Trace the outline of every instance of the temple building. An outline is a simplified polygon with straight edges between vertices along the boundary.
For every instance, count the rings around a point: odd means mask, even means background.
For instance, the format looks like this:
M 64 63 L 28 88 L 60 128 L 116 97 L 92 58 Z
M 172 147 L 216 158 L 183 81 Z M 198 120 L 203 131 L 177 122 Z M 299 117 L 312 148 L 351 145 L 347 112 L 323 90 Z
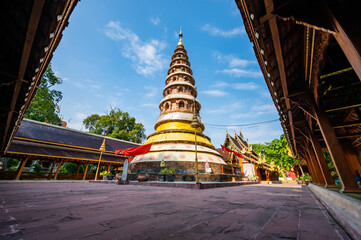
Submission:
M 144 155 L 137 156 L 130 164 L 131 173 L 137 173 L 141 172 L 154 173 L 159 172 L 161 162 L 164 161 L 167 168 L 175 169 L 178 174 L 194 172 L 195 166 L 195 130 L 191 125 L 194 106 L 196 109 L 199 126 L 196 130 L 196 134 L 198 161 L 198 166 L 200 173 L 204 173 L 205 165 L 210 166 L 213 174 L 221 174 L 223 167 L 227 165 L 223 160 L 221 155 L 216 151 L 209 137 L 203 134 L 205 128 L 203 123 L 198 114 L 201 108 L 200 103 L 195 99 L 197 96 L 197 91 L 195 87 L 195 82 L 187 53 L 182 41 L 182 31 L 179 32 L 180 39 L 172 57 L 168 74 L 165 80 L 166 85 L 163 91 L 164 97 L 159 104 L 159 108 L 161 112 L 154 126 L 156 132 L 149 135 L 145 144 L 152 144 L 150 152 Z
M 222 156 L 224 160 L 230 168 L 223 168 L 228 170 L 224 173 L 228 173 L 229 170 L 231 174 L 241 175 L 243 179 L 250 179 L 253 177 L 258 177 L 258 180 L 265 181 L 278 181 L 278 173 L 277 169 L 273 163 L 270 164 L 266 162 L 266 159 L 256 153 L 244 138 L 240 130 L 239 135 L 235 132 L 233 138 L 227 131 L 225 139 L 224 146 L 234 151 L 242 154 L 243 159 L 239 158 L 233 152 L 222 151 L 222 149 L 216 149 Z

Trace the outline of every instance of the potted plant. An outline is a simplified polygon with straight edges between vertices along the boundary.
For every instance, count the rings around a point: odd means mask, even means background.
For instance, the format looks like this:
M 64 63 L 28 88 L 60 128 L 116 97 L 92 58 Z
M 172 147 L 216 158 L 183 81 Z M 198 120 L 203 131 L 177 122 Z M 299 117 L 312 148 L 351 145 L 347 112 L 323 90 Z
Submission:
M 166 181 L 166 174 L 167 170 L 168 169 L 165 168 L 161 169 L 158 175 L 158 181 Z
M 101 173 L 100 171 L 100 176 L 103 177 L 103 180 L 108 180 L 107 176 L 109 176 L 107 174 L 109 173 L 106 171 L 102 171 Z
M 257 176 L 252 176 L 248 178 L 252 181 L 258 181 L 259 177 Z
M 166 180 L 170 182 L 174 182 L 175 178 L 175 169 L 170 169 L 166 171 Z

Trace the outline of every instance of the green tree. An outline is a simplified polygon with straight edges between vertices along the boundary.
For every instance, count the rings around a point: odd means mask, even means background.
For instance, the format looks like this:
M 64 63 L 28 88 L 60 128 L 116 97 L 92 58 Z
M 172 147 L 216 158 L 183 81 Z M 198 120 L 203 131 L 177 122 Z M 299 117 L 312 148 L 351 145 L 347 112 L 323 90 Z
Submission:
M 37 92 L 25 114 L 25 118 L 31 119 L 43 122 L 46 122 L 57 125 L 61 125 L 61 120 L 56 112 L 57 108 L 57 104 L 61 101 L 62 97 L 62 92 L 50 88 L 56 85 L 62 83 L 62 79 L 56 76 L 52 69 L 50 63 L 46 70 L 41 79 L 41 83 L 38 87 Z
M 94 114 L 89 116 L 83 120 L 83 124 L 89 132 L 101 135 L 139 143 L 146 139 L 145 133 L 145 129 L 143 124 L 135 122 L 135 118 L 130 116 L 127 112 L 122 112 L 119 108 L 112 109 L 106 114 L 102 115 Z
M 17 159 L 10 159 L 9 161 L 8 159 L 7 165 L 7 169 L 5 170 L 10 171 L 16 171 L 18 167 L 19 163 L 19 160 Z
M 36 161 L 31 165 L 32 171 L 33 172 L 39 173 L 44 171 L 41 165 Z
M 330 153 L 327 151 L 323 151 L 324 156 L 325 158 L 330 171 L 330 173 L 334 180 L 335 180 L 339 179 L 338 174 L 332 160 Z
M 74 163 L 70 162 L 67 162 L 63 164 L 60 169 L 60 173 L 77 173 L 78 165 Z
M 265 144 L 252 144 L 252 148 L 258 153 L 261 153 L 262 156 L 265 156 L 267 162 L 269 163 L 274 162 L 274 164 L 280 168 L 282 172 L 282 174 L 284 174 L 284 170 L 292 170 L 292 166 L 294 163 L 298 164 L 298 160 L 290 156 L 289 155 L 289 149 L 288 145 L 287 140 L 284 135 L 285 134 L 281 134 L 280 139 L 275 139 L 270 142 L 266 142 Z

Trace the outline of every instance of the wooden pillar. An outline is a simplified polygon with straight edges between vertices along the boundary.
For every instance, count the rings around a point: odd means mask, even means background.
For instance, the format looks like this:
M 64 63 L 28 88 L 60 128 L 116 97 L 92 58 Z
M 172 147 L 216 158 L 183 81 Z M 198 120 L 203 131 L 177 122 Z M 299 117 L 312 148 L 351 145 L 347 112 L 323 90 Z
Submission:
M 353 175 L 348 164 L 343 150 L 339 142 L 331 124 L 326 113 L 323 109 L 319 108 L 314 104 L 313 105 L 314 111 L 316 115 L 319 126 L 327 147 L 339 176 L 342 185 L 341 192 L 361 192 L 361 190 L 354 179 Z
M 51 180 L 54 167 L 56 163 L 56 161 L 53 161 L 52 164 L 51 169 L 48 175 L 48 178 L 46 179 Z
M 316 173 L 315 169 L 313 165 L 313 161 L 312 163 L 311 158 L 309 153 L 305 148 L 305 159 L 307 163 L 310 174 L 311 174 L 312 180 L 313 183 L 318 184 L 320 183 L 318 176 Z
M 81 165 L 81 163 L 78 163 L 78 166 L 76 175 L 75 180 L 79 179 L 78 178 Z
M 54 180 L 56 180 L 59 172 L 62 164 L 63 162 L 63 160 L 61 160 L 58 165 L 56 173 L 54 177 Z
M 306 161 L 308 165 L 309 172 L 312 178 L 312 181 L 313 183 L 318 185 L 319 183 L 318 176 L 316 174 L 311 161 L 310 160 L 309 156 L 306 160 Z
M 322 149 L 318 141 L 318 140 L 313 133 L 309 130 L 308 129 L 308 134 L 310 138 L 314 153 L 315 153 L 316 159 L 317 162 L 323 176 L 323 178 L 325 182 L 325 187 L 336 187 L 336 185 L 334 183 L 333 177 L 331 175 L 325 157 L 324 157 Z
M 350 168 L 354 177 L 359 174 L 361 173 L 361 166 L 357 153 L 353 147 L 351 142 L 349 141 L 343 141 L 341 144 L 345 153 L 345 156 L 348 162 Z M 356 173 L 357 172 L 359 173 Z
M 86 178 L 87 173 L 88 169 L 89 163 L 87 163 L 85 169 L 83 177 L 82 181 L 83 180 L 87 179 Z
M 298 166 L 301 171 L 302 176 L 305 176 L 304 172 L 301 165 L 299 164 Z
M 26 164 L 30 157 L 28 156 L 24 159 L 22 159 L 20 164 L 17 170 L 16 176 L 14 180 L 19 180 L 23 170 Z
M 107 172 L 107 176 L 109 173 L 111 165 L 108 165 Z
M 310 158 L 316 174 L 317 174 L 320 185 L 325 186 L 326 184 L 324 177 L 322 173 L 321 168 L 318 162 L 314 152 L 312 148 L 307 149 L 309 150 Z

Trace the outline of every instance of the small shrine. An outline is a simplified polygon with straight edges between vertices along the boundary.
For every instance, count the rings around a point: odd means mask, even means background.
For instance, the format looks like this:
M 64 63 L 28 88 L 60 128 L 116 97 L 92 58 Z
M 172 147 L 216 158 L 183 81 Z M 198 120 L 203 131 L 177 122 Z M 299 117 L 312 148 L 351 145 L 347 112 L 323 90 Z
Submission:
M 227 164 L 230 168 L 225 168 L 227 174 L 232 174 L 241 175 L 244 180 L 251 179 L 257 179 L 263 181 L 278 181 L 278 172 L 276 167 L 273 162 L 271 163 L 267 163 L 265 157 L 257 154 L 248 143 L 249 142 L 245 140 L 241 131 L 237 135 L 236 131 L 233 138 L 227 131 L 226 135 L 224 145 L 227 148 L 232 151 L 225 151 L 221 149 L 216 150 L 222 155 L 223 159 Z M 236 153 L 240 154 L 238 157 Z

